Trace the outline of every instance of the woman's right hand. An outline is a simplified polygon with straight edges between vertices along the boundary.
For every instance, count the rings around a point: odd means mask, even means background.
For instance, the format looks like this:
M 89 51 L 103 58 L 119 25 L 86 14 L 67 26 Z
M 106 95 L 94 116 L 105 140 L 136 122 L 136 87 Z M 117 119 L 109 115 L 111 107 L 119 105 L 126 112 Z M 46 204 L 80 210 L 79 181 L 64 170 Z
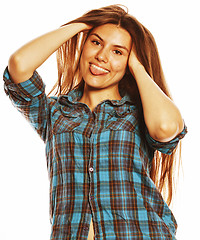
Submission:
M 73 27 L 75 27 L 76 26 L 78 30 L 79 27 L 79 31 L 77 33 L 90 30 L 90 28 L 91 30 L 93 26 L 87 24 L 82 22 L 73 22 L 75 23 L 71 22 L 73 23 L 66 24 L 61 27 L 65 27 L 71 25 Z
M 35 70 L 46 61 L 48 57 L 56 51 L 60 46 L 71 38 L 78 33 L 84 31 L 89 30 L 93 27 L 83 23 L 71 23 L 64 26 L 60 28 L 45 34 L 37 38 L 26 44 L 19 49 L 13 54 L 11 56 L 9 60 L 8 67 L 9 72 L 14 82 L 17 83 L 23 82 L 30 78 Z

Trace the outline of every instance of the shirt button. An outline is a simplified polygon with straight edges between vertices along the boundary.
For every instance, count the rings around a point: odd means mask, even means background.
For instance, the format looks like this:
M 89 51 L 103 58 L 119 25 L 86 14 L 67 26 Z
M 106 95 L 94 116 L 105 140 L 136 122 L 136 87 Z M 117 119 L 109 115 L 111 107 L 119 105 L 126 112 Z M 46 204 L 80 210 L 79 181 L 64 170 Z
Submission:
M 91 166 L 89 169 L 90 172 L 93 172 L 94 170 Z
M 94 198 L 94 196 L 90 196 L 90 200 L 93 200 Z
M 90 227 L 86 226 L 82 228 L 86 231 L 90 229 L 88 228 Z

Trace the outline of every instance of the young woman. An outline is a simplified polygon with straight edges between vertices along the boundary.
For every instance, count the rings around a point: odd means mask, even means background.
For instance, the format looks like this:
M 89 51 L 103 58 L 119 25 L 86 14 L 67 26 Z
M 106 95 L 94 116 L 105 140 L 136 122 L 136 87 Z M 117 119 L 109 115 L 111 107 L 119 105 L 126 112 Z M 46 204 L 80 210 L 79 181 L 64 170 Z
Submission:
M 173 169 L 175 165 L 175 155 L 179 141 L 187 132 L 179 110 L 171 99 L 166 85 L 154 39 L 150 32 L 132 16 L 119 6 L 114 5 L 90 11 L 79 18 L 65 25 L 30 42 L 18 50 L 11 56 L 4 74 L 5 90 L 15 105 L 31 123 L 46 144 L 46 152 L 50 183 L 50 204 L 52 228 L 51 240 L 82 239 L 138 239 L 175 239 L 177 224 L 173 215 L 168 206 L 172 200 L 173 176 Z M 58 80 L 53 90 L 58 89 L 54 97 L 48 97 L 45 93 L 45 86 L 36 70 L 58 48 Z M 164 201 L 161 192 L 166 197 Z

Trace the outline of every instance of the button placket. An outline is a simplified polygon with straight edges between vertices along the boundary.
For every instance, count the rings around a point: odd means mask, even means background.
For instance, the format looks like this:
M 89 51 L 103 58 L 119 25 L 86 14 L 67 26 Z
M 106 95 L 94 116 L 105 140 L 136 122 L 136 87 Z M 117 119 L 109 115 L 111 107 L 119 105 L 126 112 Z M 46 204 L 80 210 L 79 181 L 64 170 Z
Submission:
M 94 126 L 92 130 L 91 131 L 90 140 L 89 138 L 90 144 L 90 158 L 88 162 L 88 172 L 90 184 L 89 189 L 89 193 L 88 198 L 92 214 L 93 222 L 96 222 L 96 216 L 94 211 L 96 203 L 95 198 L 95 180 L 96 176 L 95 172 L 96 162 L 96 141 L 98 129 L 98 125 L 97 116 L 96 112 L 93 113 Z M 93 227 L 96 233 L 99 231 L 97 225 L 95 224 L 94 223 Z
M 89 167 L 89 169 L 90 175 L 89 173 L 91 181 L 92 183 L 93 179 L 94 175 L 93 176 L 94 168 L 93 167 Z M 94 198 L 94 196 L 90 190 L 89 196 L 90 200 L 93 200 Z

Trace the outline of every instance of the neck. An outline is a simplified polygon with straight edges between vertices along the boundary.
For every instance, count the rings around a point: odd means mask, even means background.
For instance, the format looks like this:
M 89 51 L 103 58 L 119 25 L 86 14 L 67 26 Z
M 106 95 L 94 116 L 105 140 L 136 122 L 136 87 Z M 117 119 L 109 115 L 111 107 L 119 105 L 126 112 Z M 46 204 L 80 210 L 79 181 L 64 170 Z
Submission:
M 96 106 L 101 102 L 105 100 L 121 100 L 121 97 L 118 88 L 118 86 L 114 88 L 110 89 L 98 89 L 92 88 L 88 86 L 85 83 L 85 85 L 82 98 L 81 97 L 80 102 L 87 104 L 89 108 L 90 108 L 92 112 Z

